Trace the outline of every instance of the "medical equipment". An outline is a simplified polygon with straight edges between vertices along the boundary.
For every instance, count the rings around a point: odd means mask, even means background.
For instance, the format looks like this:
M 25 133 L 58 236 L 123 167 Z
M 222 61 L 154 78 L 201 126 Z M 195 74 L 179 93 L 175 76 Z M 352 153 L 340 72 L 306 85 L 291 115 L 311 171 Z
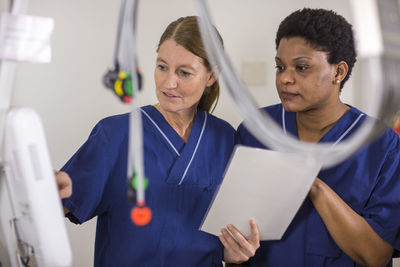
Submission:
M 124 15 L 126 10 L 126 1 L 122 1 L 119 13 L 118 25 L 113 55 L 113 64 L 111 68 L 109 68 L 103 77 L 103 84 L 108 88 L 114 91 L 115 94 L 119 97 L 121 101 L 126 103 L 130 103 L 132 99 L 133 93 L 131 74 L 128 68 L 125 72 L 127 66 L 122 66 L 126 68 L 121 68 L 120 63 L 119 57 L 121 44 L 121 34 L 123 26 L 124 19 Z M 139 70 L 137 68 L 136 70 L 138 90 L 142 89 L 142 76 Z
M 109 69 L 103 77 L 103 84 L 108 88 L 114 91 L 115 94 L 119 97 L 122 102 L 129 103 L 131 102 L 133 93 L 131 78 L 131 74 L 128 72 L 120 71 L 118 63 L 115 68 Z M 138 80 L 139 88 L 141 88 L 141 75 L 139 71 L 137 71 Z
M 8 112 L 6 125 L 5 144 L 5 174 L 8 183 L 12 208 L 14 210 L 13 219 L 10 223 L 10 227 L 15 231 L 16 241 L 19 248 L 20 258 L 24 266 L 28 266 L 29 260 L 34 256 L 38 266 L 70 266 L 72 255 L 65 226 L 62 208 L 48 152 L 43 129 L 39 116 L 32 109 L 24 108 L 13 108 Z
M 51 267 L 62 266 L 72 266 L 72 254 L 64 220 L 62 207 L 48 151 L 43 128 L 39 117 L 34 110 L 27 108 L 10 108 L 11 91 L 16 62 L 11 60 L 2 60 L 1 64 L 0 89 L 1 108 L 0 113 L 0 140 L 1 144 L 0 165 L 0 245 L 5 246 L 7 255 L 0 255 L 0 266 L 4 267 L 29 266 L 33 263 L 39 266 L 47 266 Z M 28 1 L 23 0 L 12 2 L 11 13 L 11 21 L 2 20 L 2 30 L 11 29 L 6 34 L 2 31 L 2 37 L 11 36 L 15 38 L 11 40 L 17 46 L 32 37 L 29 31 L 36 28 L 29 23 L 38 19 L 33 17 L 20 15 L 27 11 Z M 21 37 L 21 41 L 17 42 L 15 36 Z M 18 30 L 18 34 L 16 34 L 13 30 Z M 8 40 L 1 39 L 6 43 Z
M 128 189 L 127 195 L 130 202 L 134 202 L 136 197 L 136 205 L 131 212 L 131 218 L 134 223 L 139 226 L 147 225 L 151 221 L 152 215 L 151 209 L 146 206 L 145 197 L 145 189 L 149 181 L 144 176 L 143 153 L 142 123 L 141 112 L 138 105 L 138 93 L 141 88 L 142 77 L 137 67 L 136 54 L 136 37 L 135 33 L 137 6 L 137 1 L 122 0 L 120 8 L 118 25 L 113 56 L 113 67 L 109 69 L 103 78 L 103 82 L 106 87 L 113 89 L 123 102 L 131 103 L 132 110 L 130 116 L 130 131 L 128 155 L 127 177 Z M 120 51 L 123 56 L 119 59 Z M 135 72 L 137 75 L 130 75 Z
M 256 104 L 235 72 L 219 41 L 216 33 L 213 29 L 209 11 L 205 0 L 195 0 L 199 16 L 199 22 L 202 35 L 209 59 L 212 64 L 220 67 L 221 73 L 231 97 L 244 119 L 244 124 L 255 137 L 266 146 L 278 150 L 299 153 L 319 159 L 322 163 L 323 168 L 329 168 L 341 162 L 350 156 L 363 146 L 378 136 L 385 128 L 385 124 L 377 120 L 368 119 L 358 131 L 347 140 L 334 144 L 313 144 L 305 142 L 300 142 L 292 136 L 286 133 L 266 114 L 257 109 Z M 368 83 L 362 85 L 371 87 L 381 92 L 381 98 L 377 101 L 380 105 L 377 113 L 379 119 L 388 122 L 392 117 L 400 100 L 399 80 L 400 56 L 400 16 L 398 0 L 371 0 L 367 1 L 357 0 L 351 0 L 353 10 L 356 22 L 364 22 L 355 24 L 356 33 L 358 37 L 357 45 L 360 52 L 360 57 L 366 57 L 363 64 L 364 70 L 370 79 Z M 369 23 L 364 23 L 367 16 Z

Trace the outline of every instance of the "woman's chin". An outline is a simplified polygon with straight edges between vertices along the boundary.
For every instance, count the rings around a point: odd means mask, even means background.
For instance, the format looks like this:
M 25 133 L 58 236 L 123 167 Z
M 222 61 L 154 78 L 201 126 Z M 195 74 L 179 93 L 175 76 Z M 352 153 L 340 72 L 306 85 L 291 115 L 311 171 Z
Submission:
M 179 106 L 175 105 L 170 103 L 160 102 L 160 107 L 163 111 L 168 112 L 175 112 L 179 110 Z
M 285 111 L 290 112 L 297 112 L 301 110 L 298 105 L 293 105 L 295 104 L 286 101 L 282 101 L 283 109 L 284 107 Z

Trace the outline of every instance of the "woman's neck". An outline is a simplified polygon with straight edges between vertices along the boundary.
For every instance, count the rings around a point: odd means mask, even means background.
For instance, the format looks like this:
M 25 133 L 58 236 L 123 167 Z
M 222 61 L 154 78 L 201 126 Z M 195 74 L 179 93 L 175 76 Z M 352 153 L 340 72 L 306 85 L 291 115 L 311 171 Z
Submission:
M 296 119 L 298 134 L 300 140 L 305 141 L 316 143 L 334 126 L 337 122 L 350 108 L 346 105 L 339 101 L 340 102 L 335 103 L 332 105 L 327 105 L 320 109 L 313 109 L 308 111 L 296 113 Z
M 190 110 L 177 112 L 169 112 L 164 110 L 159 103 L 158 103 L 154 105 L 161 114 L 162 114 L 165 119 L 184 141 L 186 143 L 190 134 L 190 133 L 197 111 L 196 107 Z

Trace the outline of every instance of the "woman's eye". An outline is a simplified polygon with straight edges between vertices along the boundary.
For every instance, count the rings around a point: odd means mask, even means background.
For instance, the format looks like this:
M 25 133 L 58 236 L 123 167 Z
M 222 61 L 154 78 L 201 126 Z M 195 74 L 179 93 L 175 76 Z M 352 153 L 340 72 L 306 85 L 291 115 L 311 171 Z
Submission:
M 188 77 L 192 74 L 188 72 L 182 70 L 181 72 L 180 70 L 181 75 L 184 77 Z
M 166 70 L 166 67 L 162 65 L 157 65 L 157 68 L 162 71 Z
M 279 65 L 276 65 L 275 67 L 278 72 L 280 72 L 284 70 L 284 67 Z
M 297 70 L 302 71 L 306 71 L 309 67 L 304 65 L 300 65 L 296 67 Z

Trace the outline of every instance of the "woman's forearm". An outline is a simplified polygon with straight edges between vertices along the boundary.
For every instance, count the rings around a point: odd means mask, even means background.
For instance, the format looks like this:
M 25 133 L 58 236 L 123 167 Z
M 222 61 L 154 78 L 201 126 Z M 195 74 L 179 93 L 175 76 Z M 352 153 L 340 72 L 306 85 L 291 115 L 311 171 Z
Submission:
M 309 196 L 314 206 L 318 212 L 326 226 L 330 234 L 337 244 L 349 257 L 362 266 L 385 266 L 392 256 L 393 248 L 376 233 L 363 217 L 358 214 L 337 195 L 328 185 L 318 178 L 317 178 L 310 191 Z

